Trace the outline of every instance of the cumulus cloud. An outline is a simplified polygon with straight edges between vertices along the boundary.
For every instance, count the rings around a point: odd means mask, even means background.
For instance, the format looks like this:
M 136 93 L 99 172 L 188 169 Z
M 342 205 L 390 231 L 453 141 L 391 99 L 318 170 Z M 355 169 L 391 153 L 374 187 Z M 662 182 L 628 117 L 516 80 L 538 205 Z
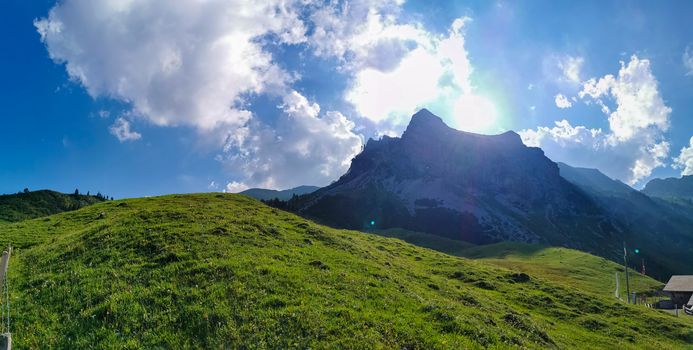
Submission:
M 693 76 L 693 53 L 691 53 L 691 51 L 690 47 L 686 47 L 686 49 L 684 53 L 683 52 L 682 60 L 684 67 L 686 71 L 686 76 Z
M 141 138 L 141 134 L 137 132 L 131 130 L 130 122 L 120 116 L 109 129 L 110 133 L 116 137 L 121 143 L 127 141 L 132 141 L 137 140 Z
M 678 156 L 674 158 L 674 167 L 681 170 L 681 175 L 693 175 L 693 138 L 692 136 L 689 142 L 689 145 L 682 148 Z
M 554 127 L 540 127 L 535 130 L 522 130 L 521 134 L 526 144 L 542 147 L 549 157 L 579 166 L 589 166 L 598 168 L 610 176 L 634 184 L 649 176 L 655 168 L 664 166 L 669 153 L 670 146 L 664 135 L 669 127 L 671 108 L 666 106 L 658 90 L 658 83 L 651 71 L 649 60 L 632 56 L 628 63 L 622 62 L 617 76 L 607 75 L 598 79 L 592 78 L 585 82 L 579 94 L 580 98 L 595 102 L 602 107 L 602 111 L 608 116 L 609 130 L 604 131 L 583 126 L 573 126 L 565 120 L 556 123 Z M 614 112 L 606 105 L 611 102 L 616 103 Z
M 50 56 L 56 63 L 63 64 L 71 79 L 84 87 L 91 96 L 118 99 L 130 107 L 126 114 L 158 126 L 187 126 L 196 129 L 202 139 L 219 139 L 223 149 L 219 158 L 233 176 L 242 175 L 230 184 L 249 186 L 288 187 L 307 183 L 325 184 L 335 179 L 347 169 L 350 159 L 361 149 L 362 137 L 355 132 L 356 125 L 339 111 L 321 111 L 318 101 L 311 101 L 295 90 L 301 73 L 290 71 L 275 60 L 273 48 L 298 44 L 316 58 L 336 61 L 339 71 L 349 77 L 351 83 L 344 96 L 365 119 L 356 120 L 378 125 L 376 132 L 392 132 L 419 107 L 439 103 L 449 112 L 448 121 L 458 128 L 479 130 L 492 125 L 496 110 L 490 101 L 476 94 L 470 80 L 472 68 L 465 49 L 463 29 L 469 18 L 457 18 L 444 35 L 430 33 L 416 22 L 402 23 L 399 14 L 402 0 L 375 0 L 317 3 L 298 0 L 274 0 L 259 2 L 213 0 L 200 2 L 191 1 L 139 0 L 117 1 L 65 0 L 57 3 L 46 17 L 33 22 Z M 266 95 L 272 100 L 281 100 L 278 116 L 268 118 L 254 113 L 251 107 L 252 97 Z M 115 136 L 141 137 L 131 130 L 127 120 L 117 120 L 112 129 Z
M 389 70 L 395 67 L 401 59 L 410 49 L 411 45 L 416 44 L 426 33 L 420 26 L 413 24 L 401 24 L 397 22 L 397 14 L 403 1 L 395 0 L 368 0 L 345 2 L 339 5 L 333 4 L 316 9 L 310 13 L 310 19 L 315 28 L 308 39 L 315 55 L 328 58 L 336 58 L 343 64 L 342 68 L 348 70 L 370 67 L 382 70 Z
M 572 107 L 572 103 L 569 101 L 567 97 L 561 94 L 557 94 L 555 97 L 555 103 L 558 108 L 564 109 Z
M 414 110 L 425 102 L 434 100 L 439 94 L 438 80 L 445 71 L 439 60 L 424 49 L 420 48 L 408 54 L 398 67 L 391 71 L 386 72 L 373 68 L 367 68 L 357 72 L 354 86 L 347 92 L 346 99 L 354 105 L 360 114 L 376 122 L 382 121 L 393 117 L 392 114 L 411 115 Z
M 431 101 L 438 96 L 438 79 L 446 72 L 442 60 L 436 53 L 441 40 L 432 35 L 416 24 L 402 24 L 397 22 L 396 15 L 399 3 L 392 1 L 357 1 L 344 6 L 327 7 L 314 12 L 312 18 L 316 26 L 310 41 L 315 48 L 315 54 L 321 57 L 333 57 L 342 62 L 342 69 L 354 76 L 352 85 L 345 95 L 345 99 L 353 104 L 362 116 L 376 122 L 390 121 L 394 116 L 408 116 L 425 101 Z M 454 28 L 458 34 L 464 22 L 460 19 Z
M 251 113 L 243 108 L 244 94 L 265 92 L 280 89 L 293 77 L 279 67 L 257 39 L 266 35 L 275 35 L 280 43 L 297 43 L 305 41 L 305 29 L 296 12 L 282 1 L 267 1 L 252 4 L 244 1 L 208 1 L 202 2 L 154 0 L 110 1 L 68 0 L 60 2 L 51 9 L 48 16 L 34 23 L 53 60 L 64 65 L 71 79 L 81 84 L 92 97 L 105 96 L 131 103 L 133 113 L 145 118 L 157 125 L 187 125 L 202 129 L 211 129 L 220 125 L 243 125 L 250 117 Z
M 283 98 L 283 103 L 279 106 L 285 113 L 274 129 L 259 124 L 248 130 L 248 135 L 240 140 L 232 137 L 227 140 L 226 151 L 219 159 L 228 167 L 242 171 L 248 184 L 255 186 L 271 188 L 289 188 L 308 183 L 320 185 L 325 185 L 340 176 L 347 170 L 351 160 L 362 149 L 363 139 L 353 131 L 356 125 L 338 111 L 329 111 L 320 115 L 320 105 L 311 102 L 297 91 L 292 91 Z
M 256 2 L 236 1 L 189 1 L 141 0 L 119 1 L 64 0 L 54 6 L 46 18 L 36 20 L 34 24 L 52 59 L 65 67 L 71 79 L 83 86 L 92 97 L 108 97 L 127 102 L 131 109 L 127 114 L 160 126 L 191 126 L 205 139 L 224 134 L 222 161 L 234 175 L 240 170 L 242 178 L 228 184 L 224 190 L 237 192 L 250 185 L 278 186 L 311 183 L 325 184 L 342 174 L 350 160 L 361 147 L 361 137 L 353 132 L 355 125 L 339 112 L 329 111 L 320 115 L 320 106 L 309 101 L 291 87 L 300 74 L 287 71 L 276 62 L 268 46 L 302 44 L 315 50 L 316 55 L 339 55 L 345 66 L 387 66 L 383 56 L 372 56 L 370 46 L 395 56 L 402 47 L 387 38 L 394 35 L 399 36 L 408 28 L 377 28 L 381 20 L 392 24 L 392 18 L 380 17 L 375 8 L 390 11 L 402 3 L 379 1 L 345 3 L 342 7 L 288 0 Z M 283 100 L 276 125 L 269 123 L 248 108 L 248 96 L 264 94 Z M 371 18 L 366 31 L 352 29 L 365 25 L 361 22 L 337 20 L 329 15 L 336 8 L 348 8 Z M 128 120 L 121 118 L 109 129 L 121 142 L 140 138 L 141 134 L 131 131 Z M 367 34 L 377 30 L 379 40 L 371 42 Z M 362 48 L 344 55 L 353 42 Z M 306 20 L 316 29 L 308 37 Z
M 560 121 L 556 121 L 554 127 L 539 127 L 535 130 L 531 129 L 523 130 L 521 134 L 524 143 L 528 146 L 535 147 L 539 147 L 548 139 L 561 147 L 573 147 L 578 146 L 583 147 L 591 147 L 597 150 L 601 145 L 596 140 L 602 137 L 603 133 L 601 129 L 589 129 L 583 126 L 572 126 L 570 122 L 564 119 Z
M 581 70 L 584 63 L 584 57 L 564 56 L 558 63 L 559 68 L 560 68 L 563 75 L 562 79 L 575 83 L 580 83 L 581 80 L 580 77 Z
M 642 132 L 650 129 L 665 131 L 669 128 L 669 116 L 672 111 L 670 107 L 666 106 L 658 91 L 658 83 L 651 71 L 649 60 L 645 59 L 640 60 L 636 56 L 632 56 L 630 62 L 626 65 L 622 62 L 618 77 L 607 75 L 597 80 L 593 78 L 584 83 L 583 89 L 579 94 L 581 98 L 588 96 L 602 103 L 601 98 L 605 96 L 614 98 L 617 106 L 615 111 L 609 114 L 609 124 L 615 138 L 619 141 L 625 141 L 637 136 Z
M 396 54 L 373 45 L 360 45 L 358 40 L 353 48 L 356 56 L 385 56 L 390 57 L 389 61 L 396 62 L 385 67 L 365 64 L 355 67 L 353 83 L 344 98 L 354 105 L 359 114 L 377 123 L 403 124 L 409 116 L 423 106 L 431 107 L 455 127 L 471 131 L 487 131 L 493 124 L 496 117 L 495 107 L 488 99 L 476 93 L 471 81 L 472 66 L 465 48 L 464 27 L 470 19 L 464 16 L 453 21 L 446 35 L 434 35 L 415 25 L 398 25 L 386 20 L 377 25 L 369 25 L 380 29 L 366 31 L 371 41 L 379 41 L 379 36 L 385 36 L 387 40 L 399 42 L 401 49 Z

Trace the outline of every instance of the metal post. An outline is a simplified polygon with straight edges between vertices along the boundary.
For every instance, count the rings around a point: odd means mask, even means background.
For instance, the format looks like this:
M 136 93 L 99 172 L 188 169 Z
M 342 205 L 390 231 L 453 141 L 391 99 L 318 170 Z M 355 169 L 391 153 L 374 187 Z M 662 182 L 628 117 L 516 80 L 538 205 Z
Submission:
M 645 261 L 643 257 L 642 262 L 642 274 L 645 275 L 646 275 L 646 270 Z
M 7 272 L 10 255 L 10 252 L 6 251 L 5 250 L 2 254 L 2 258 L 0 260 L 0 283 L 4 282 L 4 277 Z
M 12 344 L 10 330 L 10 311 L 9 288 L 7 278 L 7 274 L 10 255 L 12 250 L 10 245 L 7 251 L 3 252 L 2 258 L 0 260 L 0 288 L 2 295 L 0 295 L 0 307 L 2 310 L 2 316 L 3 318 L 0 324 L 2 324 L 4 329 L 0 329 L 0 350 L 11 350 Z
M 0 334 L 0 350 L 11 350 L 12 348 L 12 341 L 10 332 L 5 334 Z
M 627 265 L 627 252 L 625 242 L 625 240 L 623 244 L 624 248 L 624 265 L 626 281 L 627 295 L 627 300 L 630 305 L 631 302 L 631 298 L 629 286 L 628 266 Z

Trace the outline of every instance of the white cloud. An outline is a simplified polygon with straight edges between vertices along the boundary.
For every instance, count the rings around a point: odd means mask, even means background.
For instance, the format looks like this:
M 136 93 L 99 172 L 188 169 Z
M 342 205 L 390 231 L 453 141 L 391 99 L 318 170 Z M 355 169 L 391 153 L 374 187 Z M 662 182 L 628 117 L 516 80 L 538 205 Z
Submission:
M 243 125 L 250 117 L 251 113 L 242 107 L 244 94 L 265 92 L 280 89 L 293 77 L 281 69 L 257 39 L 264 35 L 275 34 L 281 43 L 296 43 L 304 41 L 304 27 L 296 12 L 282 1 L 267 1 L 253 4 L 243 1 L 206 1 L 202 2 L 154 0 L 106 1 L 82 0 L 68 0 L 60 2 L 50 10 L 48 17 L 35 21 L 35 25 L 53 60 L 64 64 L 71 79 L 82 84 L 92 97 L 105 96 L 131 103 L 133 113 L 147 119 L 157 125 L 188 125 L 205 130 L 224 125 Z
M 691 53 L 690 47 L 686 47 L 686 49 L 684 53 L 683 52 L 682 60 L 684 67 L 686 71 L 686 76 L 693 76 L 693 53 Z
M 679 156 L 674 158 L 674 167 L 681 170 L 681 175 L 693 175 L 693 136 L 690 140 L 688 146 L 683 147 L 680 152 Z
M 337 60 L 340 71 L 354 80 L 344 95 L 363 116 L 378 122 L 378 132 L 397 131 L 403 121 L 424 103 L 445 106 L 443 114 L 453 126 L 474 130 L 490 127 L 495 119 L 495 108 L 489 100 L 476 94 L 470 81 L 471 67 L 464 45 L 463 29 L 468 18 L 454 20 L 445 36 L 431 33 L 415 22 L 403 23 L 398 19 L 402 0 L 371 0 L 340 3 L 315 3 L 299 0 L 274 0 L 259 2 L 210 0 L 201 2 L 154 0 L 101 1 L 87 0 L 65 0 L 57 3 L 46 17 L 34 23 L 52 59 L 64 65 L 71 79 L 83 86 L 92 97 L 108 97 L 127 103 L 131 108 L 127 115 L 161 126 L 188 126 L 196 129 L 201 139 L 224 139 L 224 150 L 220 158 L 233 174 L 242 174 L 231 183 L 275 187 L 289 187 L 306 183 L 327 184 L 347 170 L 351 157 L 360 151 L 363 140 L 355 133 L 356 125 L 338 111 L 322 112 L 317 101 L 310 102 L 292 86 L 300 77 L 300 72 L 289 72 L 276 61 L 270 50 L 283 45 L 302 45 L 318 58 Z M 267 122 L 250 110 L 249 96 L 266 95 L 283 100 L 277 121 Z M 113 129 L 131 139 L 141 135 L 129 130 L 128 120 L 116 121 Z
M 324 57 L 335 57 L 343 64 L 342 68 L 351 70 L 368 67 L 384 70 L 393 69 L 410 49 L 409 45 L 416 43 L 426 34 L 418 25 L 397 23 L 397 14 L 403 1 L 381 0 L 368 0 L 347 2 L 339 5 L 333 4 L 318 8 L 310 14 L 310 19 L 314 26 L 313 32 L 309 38 L 309 43 L 314 49 L 315 56 Z
M 418 109 L 425 106 L 432 108 L 456 128 L 472 131 L 488 131 L 493 128 L 497 113 L 491 100 L 477 94 L 471 82 L 472 67 L 466 50 L 463 29 L 469 18 L 463 17 L 452 22 L 447 35 L 435 35 L 413 25 L 398 25 L 385 20 L 378 25 L 370 26 L 383 29 L 367 31 L 370 41 L 380 41 L 379 34 L 397 42 L 408 49 L 399 51 L 395 56 L 377 46 L 368 45 L 352 47 L 357 56 L 379 56 L 395 57 L 387 67 L 372 65 L 353 66 L 354 78 L 352 85 L 345 95 L 345 99 L 353 104 L 360 115 L 380 124 L 384 128 L 401 125 Z
M 374 121 L 378 122 L 392 117 L 391 114 L 410 115 L 416 108 L 421 107 L 423 103 L 434 100 L 439 94 L 438 80 L 445 71 L 437 58 L 422 48 L 418 48 L 407 55 L 398 67 L 391 71 L 385 72 L 372 68 L 363 69 L 356 74 L 355 83 L 346 96 L 347 101 L 353 103 L 360 114 Z
M 583 126 L 573 126 L 566 120 L 556 123 L 555 128 L 540 127 L 535 130 L 523 130 L 521 134 L 526 144 L 536 146 L 541 146 L 549 157 L 555 160 L 565 161 L 574 165 L 596 167 L 612 177 L 634 184 L 649 176 L 655 168 L 664 166 L 669 153 L 669 144 L 664 135 L 669 127 L 671 108 L 666 106 L 659 93 L 657 80 L 651 72 L 649 60 L 632 56 L 628 63 L 622 62 L 618 76 L 608 75 L 598 79 L 592 78 L 585 82 L 579 94 L 580 98 L 596 102 L 608 116 L 609 126 L 608 132 Z M 615 102 L 616 107 L 613 113 L 606 103 L 611 101 Z
M 241 182 L 240 182 L 233 181 L 228 183 L 225 187 L 223 191 L 225 193 L 238 193 L 248 189 L 250 187 L 245 184 Z
M 227 185 L 226 190 L 237 191 L 248 185 L 281 186 L 285 184 L 327 183 L 342 174 L 351 159 L 361 148 L 361 137 L 353 132 L 355 125 L 339 112 L 331 111 L 321 114 L 318 103 L 312 103 L 290 87 L 300 75 L 285 70 L 276 62 L 266 45 L 291 45 L 304 43 L 318 54 L 342 55 L 341 46 L 350 48 L 350 54 L 340 58 L 345 67 L 366 67 L 371 65 L 386 68 L 384 51 L 394 58 L 405 45 L 390 39 L 418 33 L 413 27 L 390 25 L 385 28 L 378 26 L 381 21 L 394 24 L 392 14 L 401 3 L 386 1 L 357 2 L 336 6 L 288 0 L 257 2 L 235 1 L 172 2 L 163 0 L 96 1 L 88 0 L 64 0 L 54 6 L 47 17 L 34 22 L 52 59 L 64 65 L 71 79 L 82 85 L 92 97 L 108 97 L 127 102 L 132 108 L 127 114 L 161 126 L 190 126 L 197 129 L 202 139 L 213 139 L 217 135 L 224 135 L 224 150 L 221 158 L 234 174 L 241 173 L 242 178 Z M 271 126 L 247 109 L 247 96 L 265 94 L 283 99 L 278 124 Z M 122 141 L 139 139 L 141 135 L 131 130 L 128 120 L 121 118 L 109 129 Z M 338 7 L 364 12 L 369 22 L 336 20 L 328 15 Z M 312 20 L 315 28 L 310 37 L 306 36 L 307 21 Z M 370 40 L 371 33 L 377 33 L 378 40 Z M 382 16 L 375 9 L 380 9 L 390 14 Z
M 559 61 L 558 65 L 562 72 L 563 76 L 562 78 L 574 83 L 580 83 L 581 80 L 580 75 L 582 67 L 584 63 L 584 58 L 582 57 L 565 56 Z
M 318 105 L 310 102 L 298 92 L 293 91 L 283 97 L 283 103 L 279 106 L 286 114 L 279 120 L 276 129 L 261 125 L 255 125 L 248 132 L 248 136 L 240 140 L 228 138 L 226 151 L 221 160 L 227 167 L 243 171 L 245 178 L 244 182 L 253 186 L 269 188 L 288 188 L 306 184 L 326 185 L 346 171 L 352 158 L 361 150 L 363 142 L 361 137 L 354 132 L 355 125 L 339 112 L 329 111 L 320 116 L 320 109 Z
M 320 106 L 316 103 L 311 103 L 302 95 L 296 91 L 292 91 L 283 97 L 283 103 L 279 106 L 284 112 L 291 116 L 306 116 L 314 118 L 318 117 L 320 110 Z
M 99 110 L 97 113 L 98 116 L 103 119 L 108 119 L 110 116 L 110 112 L 106 110 Z
M 617 109 L 609 114 L 609 122 L 613 137 L 620 141 L 626 141 L 649 129 L 665 131 L 669 128 L 669 116 L 672 111 L 670 107 L 666 106 L 658 91 L 658 83 L 651 71 L 649 59 L 639 59 L 633 55 L 627 65 L 622 61 L 618 77 L 607 75 L 597 80 L 593 78 L 584 83 L 583 89 L 579 94 L 581 98 L 588 96 L 603 104 L 600 98 L 603 96 L 615 99 Z
M 561 94 L 557 94 L 555 97 L 555 103 L 558 108 L 564 109 L 572 107 L 572 103 L 569 101 L 567 97 Z
M 110 126 L 109 130 L 111 134 L 115 136 L 121 143 L 127 141 L 132 141 L 137 140 L 141 138 L 141 134 L 137 132 L 131 130 L 129 121 L 121 117 L 115 120 L 113 125 Z
M 555 126 L 551 128 L 547 127 L 539 127 L 535 130 L 530 129 L 522 130 L 520 134 L 525 144 L 532 147 L 540 147 L 548 140 L 562 147 L 571 147 L 577 145 L 591 147 L 598 150 L 602 145 L 597 140 L 601 138 L 603 134 L 601 129 L 589 129 L 583 126 L 572 126 L 570 122 L 564 119 L 560 121 L 555 121 Z

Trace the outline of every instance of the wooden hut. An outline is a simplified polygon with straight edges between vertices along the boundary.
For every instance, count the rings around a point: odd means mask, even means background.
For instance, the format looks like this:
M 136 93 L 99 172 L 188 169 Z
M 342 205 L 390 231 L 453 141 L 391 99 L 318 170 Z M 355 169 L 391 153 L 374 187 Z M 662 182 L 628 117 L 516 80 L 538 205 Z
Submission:
M 673 275 L 663 289 L 664 292 L 670 296 L 673 304 L 680 308 L 693 305 L 693 275 Z

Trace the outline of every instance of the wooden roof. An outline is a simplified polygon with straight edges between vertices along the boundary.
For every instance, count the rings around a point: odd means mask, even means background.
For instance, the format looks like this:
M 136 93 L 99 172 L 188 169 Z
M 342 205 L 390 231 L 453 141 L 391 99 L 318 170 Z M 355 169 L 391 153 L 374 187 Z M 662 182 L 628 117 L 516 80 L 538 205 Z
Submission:
M 665 286 L 663 290 L 667 292 L 693 292 L 693 275 L 673 275 Z

